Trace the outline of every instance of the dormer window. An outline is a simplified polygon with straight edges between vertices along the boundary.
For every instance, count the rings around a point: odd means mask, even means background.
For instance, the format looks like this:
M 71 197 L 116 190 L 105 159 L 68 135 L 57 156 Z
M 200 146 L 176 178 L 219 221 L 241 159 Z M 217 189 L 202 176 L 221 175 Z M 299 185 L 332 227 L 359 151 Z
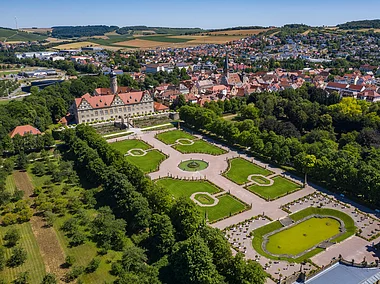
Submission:
M 101 102 L 102 102 L 101 98 L 100 101 Z
M 105 103 L 105 106 L 107 106 L 107 103 Z

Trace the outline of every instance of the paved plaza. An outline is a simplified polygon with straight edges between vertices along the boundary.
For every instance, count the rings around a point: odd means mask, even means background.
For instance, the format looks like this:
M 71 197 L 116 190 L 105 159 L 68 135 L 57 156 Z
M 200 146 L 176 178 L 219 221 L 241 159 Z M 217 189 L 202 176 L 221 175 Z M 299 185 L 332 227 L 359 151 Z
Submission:
M 198 139 L 202 139 L 225 150 L 225 154 L 219 155 L 197 154 L 199 153 L 183 154 L 155 138 L 156 134 L 170 130 L 135 133 L 126 137 L 118 137 L 117 142 L 126 139 L 140 139 L 169 157 L 161 163 L 158 171 L 148 174 L 154 180 L 165 177 L 185 179 L 207 179 L 224 191 L 219 194 L 229 193 L 252 207 L 241 213 L 212 224 L 211 226 L 225 231 L 227 239 L 235 249 L 244 253 L 246 258 L 258 261 L 271 276 L 275 279 L 287 277 L 297 272 L 301 269 L 307 272 L 329 264 L 332 259 L 341 255 L 346 259 L 361 263 L 364 259 L 370 263 L 378 259 L 372 245 L 379 242 L 380 222 L 374 214 L 361 212 L 354 206 L 340 201 L 341 197 L 326 193 L 321 194 L 321 189 L 309 184 L 304 188 L 272 201 L 266 201 L 243 187 L 247 185 L 239 185 L 221 175 L 229 168 L 228 160 L 237 157 L 245 159 L 273 172 L 269 178 L 276 176 L 282 176 L 299 184 L 303 181 L 280 169 L 227 147 L 200 135 L 192 134 Z M 281 261 L 270 260 L 258 254 L 253 248 L 250 233 L 254 230 L 267 224 L 274 220 L 282 219 L 293 213 L 312 206 L 316 207 L 329 208 L 341 211 L 352 217 L 359 232 L 359 236 L 353 236 L 328 248 L 311 259 L 313 263 L 307 263 L 303 265 Z M 181 170 L 178 166 L 181 162 L 194 159 L 208 162 L 208 167 L 203 170 L 193 172 Z M 115 138 L 107 141 L 114 142 Z M 252 183 L 249 178 L 247 182 Z

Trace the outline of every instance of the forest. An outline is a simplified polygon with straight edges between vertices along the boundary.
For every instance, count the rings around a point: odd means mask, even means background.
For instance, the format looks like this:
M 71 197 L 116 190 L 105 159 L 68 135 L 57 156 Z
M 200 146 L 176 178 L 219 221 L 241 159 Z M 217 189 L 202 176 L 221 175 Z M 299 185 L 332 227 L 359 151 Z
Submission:
M 372 29 L 376 29 L 380 28 L 380 20 L 376 19 L 377 20 L 369 20 L 353 21 L 347 22 L 343 24 L 338 25 L 339 28 L 344 29 L 362 29 L 367 28 Z
M 312 181 L 334 192 L 346 195 L 353 199 L 373 208 L 379 208 L 380 204 L 380 134 L 379 130 L 380 122 L 380 104 L 367 102 L 349 98 L 340 99 L 337 93 L 330 95 L 324 91 L 311 86 L 306 85 L 297 90 L 286 90 L 279 93 L 268 93 L 252 94 L 240 104 L 232 105 L 230 101 L 207 103 L 204 108 L 193 106 L 183 106 L 180 110 L 180 116 L 188 126 L 194 129 L 204 131 L 229 144 L 238 145 L 246 149 L 255 156 L 297 172 L 301 177 L 306 173 Z M 240 112 L 239 120 L 231 121 L 224 120 L 220 115 L 232 112 Z
M 95 25 L 89 26 L 60 26 L 52 27 L 52 35 L 53 37 L 62 38 L 83 37 L 100 36 L 104 35 L 105 33 L 114 31 L 118 29 L 118 28 L 119 27 L 115 26 Z

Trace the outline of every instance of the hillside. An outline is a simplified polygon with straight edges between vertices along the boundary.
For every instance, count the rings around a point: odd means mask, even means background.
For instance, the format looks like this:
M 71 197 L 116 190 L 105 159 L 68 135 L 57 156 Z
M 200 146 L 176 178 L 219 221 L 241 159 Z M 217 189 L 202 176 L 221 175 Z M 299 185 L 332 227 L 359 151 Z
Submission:
M 12 29 L 4 28 L 0 28 L 0 41 L 5 41 L 9 42 L 20 41 L 26 42 L 31 41 L 45 40 L 47 38 L 46 36 L 38 35 L 39 34 L 25 32 Z
M 200 28 L 181 28 L 159 27 L 137 26 L 126 26 L 128 27 L 123 27 L 115 31 L 119 34 L 143 34 L 161 34 L 182 35 L 186 35 L 200 33 L 206 31 Z
M 373 20 L 369 20 L 353 21 L 347 22 L 343 24 L 338 25 L 339 28 L 342 29 L 380 29 L 380 19 L 377 19 Z

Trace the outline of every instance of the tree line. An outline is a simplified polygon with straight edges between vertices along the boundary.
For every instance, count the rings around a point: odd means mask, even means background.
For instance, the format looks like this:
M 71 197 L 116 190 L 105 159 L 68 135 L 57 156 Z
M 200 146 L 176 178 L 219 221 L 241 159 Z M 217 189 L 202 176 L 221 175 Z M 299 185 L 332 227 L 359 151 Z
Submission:
M 73 161 L 79 175 L 97 185 L 102 185 L 100 200 L 111 208 L 116 217 L 123 220 L 126 233 L 134 242 L 135 246 L 127 248 L 123 247 L 122 242 L 116 249 L 124 251 L 122 260 L 112 265 L 112 273 L 118 277 L 115 283 L 130 283 L 134 280 L 138 283 L 264 283 L 265 275 L 259 264 L 250 260 L 246 262 L 240 253 L 234 257 L 231 252 L 229 244 L 220 231 L 209 227 L 204 224 L 204 220 L 197 208 L 189 199 L 181 199 L 173 200 L 167 190 L 158 186 L 144 175 L 139 169 L 126 161 L 121 153 L 111 148 L 106 141 L 89 126 L 80 125 L 74 130 L 67 130 L 64 134 L 64 139 L 68 149 L 66 157 Z M 119 243 L 111 242 L 111 246 Z

